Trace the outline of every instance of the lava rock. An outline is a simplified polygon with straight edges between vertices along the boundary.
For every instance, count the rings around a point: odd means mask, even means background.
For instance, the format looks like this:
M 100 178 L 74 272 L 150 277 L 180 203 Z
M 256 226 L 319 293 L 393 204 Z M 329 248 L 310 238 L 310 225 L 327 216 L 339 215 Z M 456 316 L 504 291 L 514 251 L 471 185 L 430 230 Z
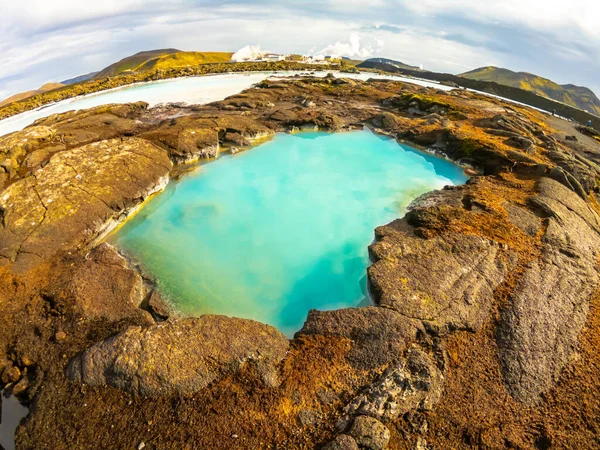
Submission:
M 378 241 L 369 247 L 373 265 L 369 267 L 368 273 L 372 294 L 379 305 L 394 310 L 407 317 L 426 322 L 426 326 L 440 334 L 457 329 L 476 330 L 482 326 L 491 312 L 494 288 L 501 284 L 516 262 L 514 254 L 501 250 L 500 246 L 485 238 L 457 233 L 425 239 L 415 236 L 404 219 L 395 224 L 378 228 L 376 232 Z M 414 210 L 405 219 L 410 220 Z
M 343 434 L 338 436 L 332 441 L 325 445 L 321 450 L 359 450 L 358 444 L 354 438 L 345 434 Z
M 528 209 L 507 202 L 504 207 L 511 223 L 530 236 L 536 236 L 541 226 L 541 219 Z
M 223 376 L 236 371 L 247 361 L 255 364 L 264 381 L 272 385 L 277 378 L 275 367 L 286 354 L 289 344 L 287 339 L 275 328 L 254 321 L 213 315 L 167 322 L 146 328 L 131 327 L 120 333 L 87 349 L 71 361 L 67 371 L 68 377 L 72 380 L 92 385 L 110 385 L 135 394 L 150 396 L 188 395 L 197 392 Z
M 144 323 L 152 324 L 152 320 L 149 314 L 140 308 L 145 295 L 144 282 L 137 270 L 129 267 L 126 261 L 113 246 L 103 243 L 91 251 L 85 261 L 77 265 L 69 276 L 63 296 L 71 295 L 75 304 L 74 312 L 87 319 L 100 319 L 119 320 L 127 318 L 139 318 Z
M 165 186 L 172 166 L 165 152 L 146 141 L 135 138 L 125 138 L 98 142 L 55 154 L 46 165 L 33 176 L 17 181 L 4 190 L 0 199 L 4 225 L 0 230 L 0 261 L 14 261 L 18 269 L 27 269 L 42 261 L 50 258 L 60 251 L 80 248 L 103 236 L 113 228 L 145 199 Z
M 592 263 L 580 258 L 572 258 L 557 251 L 548 249 L 542 259 L 531 264 L 517 286 L 510 304 L 502 310 L 497 340 L 504 379 L 508 389 L 515 398 L 533 406 L 541 401 L 541 396 L 553 386 L 576 348 L 578 337 L 585 324 L 589 308 L 589 299 L 599 281 L 598 273 Z
M 364 308 L 353 308 L 330 311 L 311 310 L 303 327 L 295 336 L 309 335 L 340 336 L 350 339 L 352 343 L 352 348 L 347 356 L 349 361 L 354 367 L 364 370 L 372 370 L 400 357 L 409 343 L 415 340 L 419 332 L 426 333 L 420 321 L 411 319 L 391 310 L 378 307 L 366 307 Z
M 352 426 L 349 431 L 349 435 L 354 438 L 359 447 L 370 450 L 382 450 L 386 448 L 390 438 L 390 433 L 386 426 L 376 419 L 366 416 L 358 416 L 354 421 Z
M 440 399 L 443 389 L 443 382 L 444 378 L 440 370 L 427 354 L 417 349 L 411 349 L 406 358 L 396 365 L 386 369 L 380 377 L 352 400 L 344 409 L 345 414 L 338 423 L 338 429 L 343 429 L 353 416 L 366 415 L 385 422 L 390 422 L 411 411 L 431 409 Z
M 392 131 L 397 129 L 401 123 L 399 119 L 395 114 L 388 112 L 383 113 L 376 116 L 372 120 L 373 124 L 377 127 L 385 130 Z

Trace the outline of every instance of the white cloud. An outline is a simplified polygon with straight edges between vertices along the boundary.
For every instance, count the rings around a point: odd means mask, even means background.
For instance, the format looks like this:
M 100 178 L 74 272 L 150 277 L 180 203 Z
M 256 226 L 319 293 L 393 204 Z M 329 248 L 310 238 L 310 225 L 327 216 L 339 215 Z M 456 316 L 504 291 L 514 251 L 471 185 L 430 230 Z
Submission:
M 501 23 L 525 26 L 533 29 L 549 31 L 569 30 L 583 31 L 588 35 L 596 38 L 600 38 L 600 27 L 597 20 L 600 16 L 600 2 L 593 0 L 504 0 L 492 1 L 470 0 L 418 0 L 402 0 L 404 7 L 421 14 L 434 15 L 442 13 L 452 13 L 479 21 L 483 20 L 493 23 Z
M 92 3 L 76 0 L 26 0 L 18 1 L 0 0 L 0 53 L 4 61 L 0 66 L 0 97 L 35 88 L 48 81 L 56 81 L 99 69 L 121 58 L 141 50 L 171 47 L 187 50 L 233 51 L 255 41 L 278 53 L 307 53 L 312 47 L 318 54 L 366 58 L 372 56 L 384 56 L 438 71 L 461 72 L 478 66 L 491 64 L 537 73 L 563 83 L 574 82 L 600 90 L 597 74 L 600 70 L 600 29 L 594 23 L 600 15 L 597 2 L 577 0 L 565 3 L 548 0 L 503 0 L 488 2 L 469 0 L 374 0 L 367 5 L 359 0 L 308 0 L 300 6 L 290 0 L 251 2 L 247 0 L 230 0 L 226 3 L 210 0 L 109 0 Z
M 183 4 L 179 1 L 167 3 L 157 0 L 104 0 L 100 1 L 60 0 L 47 1 L 43 0 L 22 0 L 16 1 L 2 0 L 2 22 L 6 27 L 18 25 L 20 29 L 25 29 L 30 33 L 40 29 L 57 27 L 88 20 L 97 20 L 103 18 L 138 12 L 151 11 L 157 12 L 172 9 L 175 4 Z

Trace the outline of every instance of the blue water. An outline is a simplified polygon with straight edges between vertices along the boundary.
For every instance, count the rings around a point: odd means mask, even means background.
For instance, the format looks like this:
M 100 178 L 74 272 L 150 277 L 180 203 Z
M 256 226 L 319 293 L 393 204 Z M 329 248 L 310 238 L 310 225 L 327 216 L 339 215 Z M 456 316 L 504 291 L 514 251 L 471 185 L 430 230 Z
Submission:
M 422 193 L 448 185 L 464 183 L 466 179 L 461 169 L 450 162 L 418 152 L 391 139 L 374 135 L 369 130 L 334 134 L 318 132 L 289 135 L 282 134 L 254 149 L 209 163 L 167 187 L 166 191 L 153 199 L 111 238 L 113 243 L 142 263 L 146 270 L 157 278 L 161 290 L 184 316 L 214 313 L 254 319 L 274 325 L 290 336 L 301 327 L 310 308 L 331 309 L 367 304 L 366 269 L 369 263 L 367 249 L 373 238 L 374 228 L 402 216 L 408 204 Z

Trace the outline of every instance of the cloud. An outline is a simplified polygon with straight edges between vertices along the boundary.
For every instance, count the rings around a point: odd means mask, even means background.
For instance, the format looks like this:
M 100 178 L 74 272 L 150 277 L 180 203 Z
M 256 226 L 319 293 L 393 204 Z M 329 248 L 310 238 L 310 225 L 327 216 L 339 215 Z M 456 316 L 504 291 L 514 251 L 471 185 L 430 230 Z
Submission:
M 581 31 L 593 38 L 600 38 L 600 28 L 597 23 L 600 15 L 600 3 L 588 0 L 572 0 L 568 1 L 548 0 L 507 0 L 483 2 L 478 0 L 421 0 L 417 1 L 403 0 L 402 4 L 410 10 L 421 14 L 434 15 L 446 14 L 459 15 L 480 21 L 509 24 L 516 26 L 526 26 L 535 30 L 554 31 L 568 29 L 575 29 L 577 33 Z
M 600 14 L 600 4 L 592 1 L 573 0 L 566 3 L 553 0 L 503 0 L 484 2 L 473 0 L 373 0 L 367 4 L 357 0 L 304 0 L 300 8 L 294 0 L 243 0 L 108 0 L 93 3 L 71 0 L 44 1 L 40 0 L 0 0 L 3 19 L 0 23 L 0 53 L 4 60 L 0 67 L 0 97 L 35 88 L 48 81 L 56 81 L 103 68 L 117 60 L 142 50 L 172 47 L 184 50 L 213 51 L 233 51 L 255 41 L 277 53 L 307 53 L 314 48 L 318 54 L 364 58 L 372 56 L 387 57 L 415 65 L 423 64 L 426 69 L 459 73 L 479 66 L 491 64 L 536 73 L 559 82 L 586 85 L 600 92 L 600 29 L 595 23 Z

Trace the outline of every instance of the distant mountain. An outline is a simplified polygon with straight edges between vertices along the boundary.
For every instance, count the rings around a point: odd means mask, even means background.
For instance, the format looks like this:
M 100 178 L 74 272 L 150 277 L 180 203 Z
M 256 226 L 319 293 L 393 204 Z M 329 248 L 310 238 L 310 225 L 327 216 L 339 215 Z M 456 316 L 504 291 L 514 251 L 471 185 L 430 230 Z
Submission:
M 17 101 L 25 99 L 41 93 L 47 92 L 52 90 L 64 87 L 67 84 L 57 83 L 47 83 L 42 86 L 36 90 L 28 91 L 16 94 L 0 102 L 0 107 L 7 104 Z
M 68 85 L 74 84 L 87 81 L 93 78 L 98 72 L 97 71 L 95 72 L 91 72 L 87 74 L 81 75 L 67 80 L 61 81 L 61 84 Z
M 99 79 L 117 75 L 127 71 L 132 71 L 141 65 L 152 59 L 166 55 L 180 52 L 180 50 L 174 49 L 156 49 L 158 50 L 143 51 L 122 59 L 119 61 L 110 65 L 97 73 L 93 78 L 95 79 Z
M 400 69 L 417 70 L 422 70 L 418 67 L 409 65 L 402 62 L 390 59 L 384 58 L 371 58 L 366 60 L 362 63 L 356 66 L 360 68 L 364 63 L 366 67 L 370 65 L 369 63 L 374 64 L 372 63 L 387 64 L 393 66 Z
M 526 90 L 551 99 L 559 101 L 568 105 L 577 107 L 600 116 L 600 100 L 590 89 L 570 84 L 560 85 L 548 79 L 526 72 L 516 72 L 506 69 L 488 66 L 465 73 L 458 76 L 474 80 L 493 82 L 503 85 L 515 87 Z

